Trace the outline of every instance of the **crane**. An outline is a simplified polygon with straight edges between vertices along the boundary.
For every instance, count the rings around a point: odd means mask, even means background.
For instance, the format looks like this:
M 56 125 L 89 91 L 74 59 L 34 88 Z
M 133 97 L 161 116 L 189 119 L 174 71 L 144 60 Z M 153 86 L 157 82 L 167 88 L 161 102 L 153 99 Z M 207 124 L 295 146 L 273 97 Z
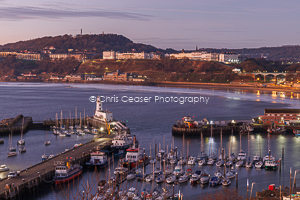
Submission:
M 107 121 L 105 118 L 105 120 L 106 126 L 108 134 L 109 136 L 110 134 L 110 126 Z

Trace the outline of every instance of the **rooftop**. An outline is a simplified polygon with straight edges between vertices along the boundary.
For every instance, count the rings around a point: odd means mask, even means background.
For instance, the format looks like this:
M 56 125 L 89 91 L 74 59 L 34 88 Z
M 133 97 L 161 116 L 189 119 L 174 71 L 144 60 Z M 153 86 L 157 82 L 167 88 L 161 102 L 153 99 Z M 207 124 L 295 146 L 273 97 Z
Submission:
M 294 114 L 300 113 L 300 109 L 282 109 L 280 108 L 281 109 L 273 108 L 269 109 L 271 108 L 265 108 L 265 114 L 268 113 L 296 113 Z

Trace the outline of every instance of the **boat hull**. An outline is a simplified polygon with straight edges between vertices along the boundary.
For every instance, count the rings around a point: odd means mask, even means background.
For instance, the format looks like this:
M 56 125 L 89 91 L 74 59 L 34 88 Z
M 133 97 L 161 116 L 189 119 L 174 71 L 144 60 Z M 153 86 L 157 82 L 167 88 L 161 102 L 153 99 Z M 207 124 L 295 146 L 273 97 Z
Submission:
M 56 185 L 65 183 L 66 182 L 70 182 L 68 181 L 72 180 L 82 174 L 82 169 L 79 170 L 79 171 L 67 177 L 65 177 L 61 179 L 60 178 L 56 180 L 55 179 L 55 183 Z

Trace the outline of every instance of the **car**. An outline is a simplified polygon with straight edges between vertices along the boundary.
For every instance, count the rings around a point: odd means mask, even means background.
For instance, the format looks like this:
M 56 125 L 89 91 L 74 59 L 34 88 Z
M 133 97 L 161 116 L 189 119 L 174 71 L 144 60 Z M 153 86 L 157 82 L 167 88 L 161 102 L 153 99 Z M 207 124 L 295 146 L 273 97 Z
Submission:
M 8 178 L 12 178 L 20 175 L 20 171 L 11 171 L 10 173 L 9 171 Z

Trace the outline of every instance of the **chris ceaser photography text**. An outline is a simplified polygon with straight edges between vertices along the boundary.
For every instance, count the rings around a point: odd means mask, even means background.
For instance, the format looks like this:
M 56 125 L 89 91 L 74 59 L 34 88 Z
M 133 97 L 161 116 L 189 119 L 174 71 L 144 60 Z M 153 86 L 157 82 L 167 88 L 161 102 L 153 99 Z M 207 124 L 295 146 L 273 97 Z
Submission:
M 116 103 L 120 102 L 129 103 L 153 103 L 151 102 L 158 103 L 156 102 L 163 103 L 177 103 L 181 104 L 190 103 L 196 104 L 197 103 L 203 103 L 207 104 L 209 100 L 209 97 L 199 96 L 191 96 L 187 97 L 183 96 L 153 96 L 155 97 L 146 96 L 140 97 L 142 96 L 118 96 L 115 95 L 111 96 L 100 96 L 100 101 L 103 102 L 111 102 Z M 92 96 L 88 99 L 92 102 L 96 102 L 97 98 L 94 96 Z

